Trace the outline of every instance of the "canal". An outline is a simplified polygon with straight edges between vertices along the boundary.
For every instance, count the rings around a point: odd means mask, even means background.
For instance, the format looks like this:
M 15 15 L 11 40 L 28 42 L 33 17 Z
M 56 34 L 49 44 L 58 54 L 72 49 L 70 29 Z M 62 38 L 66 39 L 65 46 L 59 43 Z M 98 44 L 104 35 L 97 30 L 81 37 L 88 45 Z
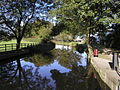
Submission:
M 87 75 L 89 71 L 87 64 L 87 55 L 85 52 L 81 54 L 76 51 L 72 50 L 70 47 L 56 46 L 57 47 L 53 50 L 47 53 L 41 54 L 37 54 L 30 56 L 26 56 L 18 59 L 12 60 L 11 58 L 11 62 L 10 62 L 3 64 L 0 65 L 0 90 L 101 90 L 96 78 L 94 78 L 94 76 L 87 77 L 89 76 Z

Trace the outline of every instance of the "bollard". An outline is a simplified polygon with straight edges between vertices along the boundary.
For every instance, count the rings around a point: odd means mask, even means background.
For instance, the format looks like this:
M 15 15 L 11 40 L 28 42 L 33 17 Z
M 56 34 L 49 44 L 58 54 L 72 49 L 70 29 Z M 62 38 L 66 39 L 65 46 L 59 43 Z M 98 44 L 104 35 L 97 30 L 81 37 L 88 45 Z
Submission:
M 113 52 L 112 65 L 113 70 L 117 70 L 119 67 L 118 54 L 117 52 Z
M 94 49 L 93 53 L 94 55 L 94 57 L 98 57 L 98 49 Z

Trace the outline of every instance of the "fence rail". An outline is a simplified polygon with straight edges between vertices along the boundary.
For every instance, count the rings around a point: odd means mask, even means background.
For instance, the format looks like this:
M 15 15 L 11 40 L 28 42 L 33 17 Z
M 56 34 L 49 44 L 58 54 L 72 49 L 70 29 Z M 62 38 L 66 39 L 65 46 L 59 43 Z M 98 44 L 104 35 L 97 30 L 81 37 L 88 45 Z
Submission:
M 12 44 L 0 44 L 0 52 L 10 51 L 15 50 L 16 50 L 16 45 L 18 44 L 14 43 L 10 43 Z M 36 45 L 36 43 L 21 43 L 20 45 L 20 49 L 23 48 L 30 46 Z

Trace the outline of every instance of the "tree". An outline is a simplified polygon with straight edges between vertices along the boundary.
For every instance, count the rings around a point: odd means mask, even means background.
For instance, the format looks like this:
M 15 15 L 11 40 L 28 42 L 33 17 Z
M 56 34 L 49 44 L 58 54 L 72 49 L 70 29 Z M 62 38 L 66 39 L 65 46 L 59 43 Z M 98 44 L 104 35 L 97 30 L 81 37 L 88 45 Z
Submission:
M 89 41 L 90 34 L 98 32 L 101 32 L 101 27 L 98 25 L 108 25 L 115 22 L 118 23 L 119 21 L 120 5 L 120 1 L 118 0 L 58 0 L 54 3 L 58 6 L 55 7 L 58 9 L 54 9 L 51 13 L 57 17 L 59 21 L 64 23 L 68 28 L 68 30 L 72 33 L 76 33 L 80 32 L 87 35 L 88 36 L 87 41 Z M 102 31 L 102 32 L 106 32 L 104 28 Z
M 111 29 L 112 27 L 112 29 L 111 33 L 106 36 L 106 45 L 108 48 L 112 48 L 115 49 L 120 50 L 120 24 L 112 24 Z
M 65 27 L 64 23 L 61 23 L 61 22 L 57 24 L 52 28 L 52 31 L 50 35 L 51 36 L 56 36 L 60 34 L 60 32 L 64 31 Z
M 42 18 L 43 14 L 46 14 L 53 6 L 51 5 L 52 1 L 47 0 L 43 1 L 45 0 L 1 0 L 0 3 L 0 27 L 3 28 L 4 28 L 4 30 L 8 31 L 14 34 L 15 37 L 17 41 L 17 49 L 21 48 L 20 47 L 20 44 L 22 39 L 25 34 L 28 27 L 29 27 L 29 23 L 34 22 L 36 19 L 41 18 Z
M 26 37 L 36 37 L 40 38 L 40 40 L 47 38 L 49 38 L 51 31 L 52 33 L 53 24 L 51 22 L 43 20 L 38 20 L 40 19 L 36 20 L 36 21 L 29 24 L 29 26 L 26 31 L 25 36 Z

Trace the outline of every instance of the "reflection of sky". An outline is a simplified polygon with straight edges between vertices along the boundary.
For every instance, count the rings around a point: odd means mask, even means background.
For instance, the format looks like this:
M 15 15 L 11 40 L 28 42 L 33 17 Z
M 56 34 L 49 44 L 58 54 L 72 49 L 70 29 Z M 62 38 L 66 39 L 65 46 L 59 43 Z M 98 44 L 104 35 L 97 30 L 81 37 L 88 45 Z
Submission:
M 48 65 L 44 65 L 39 67 L 36 67 L 33 63 L 22 60 L 21 62 L 22 66 L 22 67 L 26 65 L 31 66 L 32 66 L 34 70 L 32 71 L 35 71 L 35 69 L 39 68 L 39 72 L 43 78 L 44 77 L 50 78 L 51 74 L 50 71 L 54 69 L 56 69 L 60 71 L 62 73 L 68 72 L 72 70 L 71 69 L 67 69 L 67 68 L 60 65 L 59 62 L 60 61 L 54 60 L 54 62 Z M 25 69 L 27 69 L 26 67 Z
M 58 61 L 56 60 L 54 60 L 54 62 L 48 65 L 43 65 L 45 66 L 39 67 L 39 71 L 40 70 L 42 76 L 50 77 L 51 75 L 50 71 L 54 69 L 56 69 L 60 71 L 62 73 L 71 71 L 71 70 L 64 67 L 60 65 Z
M 87 65 L 87 56 L 86 52 L 82 53 L 80 53 L 77 51 L 74 52 L 74 53 L 80 56 L 81 56 L 80 60 L 81 61 L 77 62 L 79 67 L 80 66 L 86 67 Z
M 82 56 L 80 60 L 81 63 L 78 62 L 78 65 L 85 67 L 87 66 L 87 54 L 85 52 L 80 55 Z
M 33 70 L 32 69 L 33 74 L 37 68 L 40 68 L 38 70 L 40 75 L 43 77 L 46 77 L 51 80 L 49 84 L 53 86 L 55 86 L 55 83 L 53 82 L 55 82 L 51 77 L 52 74 L 50 72 L 51 70 L 56 69 L 60 71 L 61 73 L 70 72 L 71 70 L 72 69 L 68 69 L 64 67 L 59 64 L 59 61 L 55 60 L 54 61 L 54 62 L 48 65 L 44 65 L 39 67 L 34 66 L 36 65 L 34 64 L 33 63 L 22 60 L 21 59 L 21 64 L 23 68 L 25 65 L 32 66 Z M 25 68 L 26 70 L 27 68 L 27 67 Z M 28 67 L 28 68 L 29 68 L 30 67 Z

